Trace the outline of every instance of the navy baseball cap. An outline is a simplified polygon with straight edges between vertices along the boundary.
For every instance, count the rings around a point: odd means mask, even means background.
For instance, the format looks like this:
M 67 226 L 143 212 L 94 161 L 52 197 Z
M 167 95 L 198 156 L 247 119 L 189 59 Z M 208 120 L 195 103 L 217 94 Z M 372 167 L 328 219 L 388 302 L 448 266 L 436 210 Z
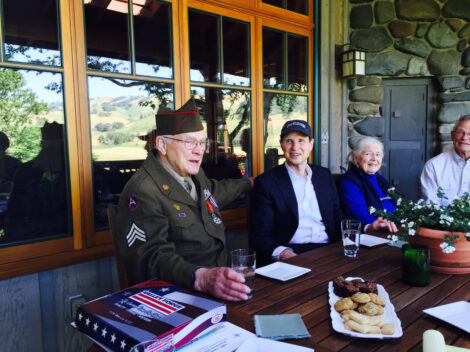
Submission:
M 281 133 L 281 140 L 286 135 L 291 132 L 299 132 L 307 136 L 311 139 L 313 138 L 311 129 L 309 125 L 306 121 L 300 120 L 291 120 L 286 122 L 282 128 Z

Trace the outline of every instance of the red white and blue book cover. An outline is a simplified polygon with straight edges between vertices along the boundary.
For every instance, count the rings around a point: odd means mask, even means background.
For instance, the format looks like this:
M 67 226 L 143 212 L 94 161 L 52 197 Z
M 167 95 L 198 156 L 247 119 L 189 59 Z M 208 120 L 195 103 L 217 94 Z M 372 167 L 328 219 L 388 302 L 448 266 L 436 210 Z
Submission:
M 179 287 L 160 280 L 153 279 L 83 304 L 78 308 L 75 320 L 76 327 L 94 340 L 113 351 L 128 351 L 135 345 L 141 342 L 153 339 L 163 339 L 173 345 L 177 349 L 197 338 L 206 335 L 212 326 L 226 319 L 226 308 L 225 304 L 209 299 L 197 296 Z

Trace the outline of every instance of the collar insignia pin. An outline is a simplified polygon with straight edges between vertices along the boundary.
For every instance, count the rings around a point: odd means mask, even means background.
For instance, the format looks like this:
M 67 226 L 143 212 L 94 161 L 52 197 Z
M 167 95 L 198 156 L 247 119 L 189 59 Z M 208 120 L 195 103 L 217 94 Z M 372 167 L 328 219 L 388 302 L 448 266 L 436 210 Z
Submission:
M 169 188 L 170 187 L 166 184 L 163 184 L 162 187 L 164 190 L 168 190 Z
M 182 208 L 177 204 L 173 204 L 173 205 L 176 210 L 180 210 Z

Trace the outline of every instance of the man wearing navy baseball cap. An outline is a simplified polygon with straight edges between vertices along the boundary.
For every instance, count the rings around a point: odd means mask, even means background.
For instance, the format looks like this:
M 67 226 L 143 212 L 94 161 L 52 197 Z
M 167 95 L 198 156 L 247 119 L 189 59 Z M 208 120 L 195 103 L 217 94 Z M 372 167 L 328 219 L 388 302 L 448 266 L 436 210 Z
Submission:
M 260 265 L 266 264 L 274 260 L 284 260 L 303 252 L 322 246 L 340 239 L 340 223 L 344 216 L 341 209 L 334 180 L 329 170 L 323 167 L 308 164 L 308 159 L 314 145 L 311 128 L 305 120 L 292 120 L 286 122 L 282 128 L 280 138 L 281 147 L 286 160 L 284 164 L 276 167 L 257 177 L 255 182 L 252 209 L 254 209 L 251 220 L 251 247 L 257 251 L 257 260 Z M 373 230 L 386 227 L 390 232 L 394 231 L 389 222 L 380 218 L 365 228 Z

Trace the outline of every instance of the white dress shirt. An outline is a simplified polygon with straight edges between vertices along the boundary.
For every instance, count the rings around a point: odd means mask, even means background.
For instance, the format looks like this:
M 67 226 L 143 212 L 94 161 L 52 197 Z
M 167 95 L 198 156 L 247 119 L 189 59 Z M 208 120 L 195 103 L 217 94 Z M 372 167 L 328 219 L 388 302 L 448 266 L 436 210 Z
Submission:
M 422 189 L 423 197 L 426 203 L 434 202 L 439 205 L 446 205 L 452 202 L 454 198 L 460 197 L 466 192 L 470 192 L 470 160 L 466 161 L 458 155 L 453 148 L 450 150 L 442 153 L 427 161 L 423 169 L 420 180 Z M 437 187 L 441 187 L 447 199 L 439 199 L 437 196 Z
M 312 171 L 308 163 L 306 166 L 307 178 L 299 176 L 285 162 L 285 165 L 293 187 L 297 203 L 299 224 L 297 229 L 289 243 L 295 244 L 312 243 L 325 243 L 329 242 L 329 238 L 321 215 L 317 198 L 311 179 L 312 175 Z M 290 247 L 280 246 L 273 251 L 272 255 L 273 259 L 278 260 L 281 252 Z

